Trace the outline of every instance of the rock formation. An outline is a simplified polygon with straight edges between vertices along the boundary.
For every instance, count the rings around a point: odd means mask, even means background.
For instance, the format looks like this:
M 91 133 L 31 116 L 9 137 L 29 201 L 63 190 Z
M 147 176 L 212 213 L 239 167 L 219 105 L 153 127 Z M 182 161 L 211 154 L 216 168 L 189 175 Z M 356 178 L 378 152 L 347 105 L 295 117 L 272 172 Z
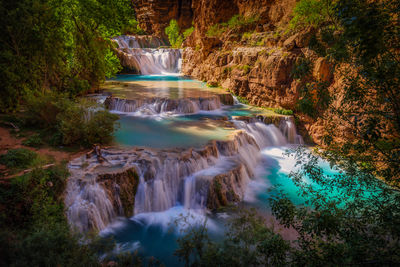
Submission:
M 190 9 L 195 29 L 193 33 L 184 43 L 186 47 L 183 53 L 182 73 L 213 84 L 217 84 L 239 96 L 247 99 L 250 104 L 259 106 L 295 109 L 304 83 L 294 79 L 292 73 L 294 66 L 303 58 L 308 58 L 314 63 L 313 78 L 319 81 L 325 81 L 333 86 L 338 79 L 334 77 L 333 69 L 326 59 L 317 57 L 316 53 L 307 47 L 313 30 L 288 34 L 286 30 L 291 17 L 292 11 L 298 0 L 206 0 L 172 2 L 174 1 L 147 1 L 143 0 L 136 10 L 146 10 L 147 14 L 162 14 L 167 18 L 179 8 Z M 207 36 L 207 32 L 214 24 L 226 22 L 236 14 L 246 18 L 257 18 L 256 22 L 250 25 L 245 25 L 238 29 L 229 29 L 217 36 Z M 312 136 L 314 142 L 319 143 L 323 134 L 323 122 L 314 120 L 305 116 L 299 116 L 298 122 L 302 122 L 302 134 Z M 144 24 L 150 24 L 159 34 L 166 23 L 148 15 L 145 20 L 138 16 L 139 21 Z M 168 13 L 163 5 L 168 3 L 170 7 Z
M 160 0 L 156 1 L 148 0 L 132 0 L 132 1 L 139 24 L 142 29 L 149 34 L 165 38 L 165 34 L 164 30 L 168 25 L 171 19 L 176 19 L 181 29 L 185 29 L 191 27 L 193 17 L 192 4 L 192 0 Z

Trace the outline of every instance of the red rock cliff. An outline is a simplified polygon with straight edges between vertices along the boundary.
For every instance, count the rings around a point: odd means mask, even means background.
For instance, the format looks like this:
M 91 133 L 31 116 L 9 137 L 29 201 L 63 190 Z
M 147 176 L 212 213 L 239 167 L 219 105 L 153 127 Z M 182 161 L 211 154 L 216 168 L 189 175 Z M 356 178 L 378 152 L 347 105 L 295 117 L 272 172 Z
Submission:
M 192 22 L 193 16 L 192 7 L 192 0 L 132 0 L 133 5 L 135 9 L 136 15 L 139 22 L 141 28 L 149 34 L 155 35 L 159 37 L 164 37 L 165 33 L 164 32 L 165 27 L 167 27 L 171 19 L 176 19 L 183 30 L 190 27 Z

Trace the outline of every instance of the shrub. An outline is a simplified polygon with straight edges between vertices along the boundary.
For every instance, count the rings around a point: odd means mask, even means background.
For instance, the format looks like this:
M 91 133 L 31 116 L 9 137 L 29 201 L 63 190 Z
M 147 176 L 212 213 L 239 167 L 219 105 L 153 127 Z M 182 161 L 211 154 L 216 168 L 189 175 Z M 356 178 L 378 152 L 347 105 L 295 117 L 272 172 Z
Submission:
M 76 105 L 71 105 L 57 116 L 58 130 L 62 137 L 62 145 L 71 145 L 81 143 L 84 136 L 85 131 L 84 126 L 85 128 L 85 124 L 84 117 L 81 115 L 86 112 L 85 109 Z
M 274 108 L 274 112 L 278 114 L 285 115 L 289 115 L 287 116 L 292 115 L 293 115 L 293 111 L 292 110 L 288 110 L 280 108 L 276 108 L 275 110 Z
M 127 25 L 122 29 L 122 33 L 125 34 L 133 34 L 140 35 L 144 35 L 147 33 L 142 29 L 140 28 L 139 24 L 134 18 L 130 19 Z
M 236 68 L 243 70 L 244 74 L 248 74 L 250 72 L 251 68 L 251 66 L 247 65 L 242 65 L 244 66 L 239 66 Z
M 172 47 L 177 48 L 181 47 L 181 46 L 183 42 L 183 38 L 181 34 L 180 33 L 180 29 L 178 24 L 176 20 L 172 19 L 169 24 L 169 26 L 165 28 L 165 32 Z
M 28 113 L 29 122 L 33 125 L 38 126 L 45 129 L 51 128 L 55 128 L 57 124 L 57 116 L 61 111 L 66 109 L 73 104 L 67 97 L 66 95 L 52 92 L 53 91 L 48 91 L 38 95 L 31 94 L 26 97 L 26 102 Z
M 186 39 L 193 33 L 194 29 L 193 25 L 192 27 L 189 28 L 184 31 L 183 34 L 184 39 Z
M 115 120 L 118 120 L 118 116 L 112 114 L 105 110 L 101 110 L 101 107 L 96 103 L 92 101 L 82 100 L 76 102 L 68 98 L 64 95 L 60 94 L 49 93 L 30 98 L 28 102 L 28 109 L 31 123 L 38 125 L 42 129 L 48 132 L 51 137 L 48 141 L 53 145 L 65 145 L 69 146 L 74 145 L 79 145 L 89 147 L 94 143 L 105 144 L 111 142 L 114 129 Z M 46 112 L 47 109 L 51 112 Z
M 35 147 L 40 147 L 43 143 L 43 142 L 39 134 L 34 134 L 23 141 L 22 144 L 26 146 Z
M 293 12 L 294 16 L 290 22 L 290 28 L 292 29 L 301 28 L 307 26 L 312 26 L 317 27 L 321 25 L 328 20 L 333 12 L 333 5 L 331 0 L 300 0 L 296 5 Z
M 246 104 L 246 105 L 250 103 L 249 102 L 248 99 L 244 98 L 246 97 L 236 96 L 237 100 L 241 103 Z
M 232 67 L 224 67 L 223 69 L 223 73 L 226 74 L 233 72 L 232 71 Z
M 37 154 L 34 152 L 30 150 L 22 148 L 16 148 L 18 149 L 13 149 L 9 150 L 6 154 L 0 156 L 0 163 L 4 165 L 9 168 L 26 168 L 30 166 L 37 158 Z
M 223 33 L 229 29 L 237 29 L 251 25 L 255 24 L 259 19 L 259 17 L 257 16 L 244 17 L 244 16 L 238 14 L 234 16 L 227 22 L 212 25 L 208 30 L 206 34 L 207 36 L 212 37 L 218 37 L 222 35 Z
M 91 119 L 87 122 L 85 132 L 85 141 L 86 145 L 91 145 L 97 143 L 102 143 L 106 144 L 111 142 L 113 138 L 113 134 L 114 130 L 115 122 L 119 118 L 116 114 L 112 114 L 105 110 L 101 111 L 94 113 Z

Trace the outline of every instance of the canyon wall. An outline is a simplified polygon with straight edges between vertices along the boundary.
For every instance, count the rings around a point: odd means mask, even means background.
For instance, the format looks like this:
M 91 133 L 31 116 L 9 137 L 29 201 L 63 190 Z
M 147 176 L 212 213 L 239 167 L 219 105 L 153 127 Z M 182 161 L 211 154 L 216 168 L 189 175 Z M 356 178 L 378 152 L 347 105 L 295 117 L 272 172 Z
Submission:
M 171 1 L 141 1 L 141 5 L 137 6 L 138 19 L 141 24 L 150 24 L 155 34 L 161 34 L 167 23 L 160 22 L 160 18 L 167 20 L 171 18 L 184 19 L 173 13 L 180 8 L 186 10 L 186 19 L 193 23 L 195 29 L 193 33 L 184 43 L 185 48 L 183 54 L 182 73 L 207 82 L 212 85 L 218 85 L 247 100 L 251 104 L 259 106 L 281 108 L 294 110 L 305 82 L 294 79 L 292 73 L 295 65 L 305 58 L 310 59 L 314 64 L 313 75 L 312 79 L 325 82 L 331 85 L 333 91 L 333 85 L 338 84 L 332 68 L 326 59 L 318 57 L 316 53 L 308 48 L 308 42 L 314 29 L 296 33 L 289 33 L 288 28 L 293 9 L 298 0 L 194 0 L 175 3 Z M 301 122 L 300 130 L 302 134 L 311 136 L 313 142 L 319 143 L 323 135 L 323 122 L 299 115 L 297 122 Z M 222 33 L 211 36 L 206 32 L 215 24 L 226 22 L 235 15 L 240 15 L 245 18 L 257 18 L 255 23 L 244 25 L 238 28 L 228 28 Z M 156 19 L 148 15 L 144 20 L 142 12 L 149 14 L 158 14 Z M 181 29 L 191 26 L 180 21 Z M 166 4 L 170 7 L 165 9 Z
M 167 27 L 171 19 L 176 19 L 181 28 L 185 29 L 191 27 L 193 17 L 192 4 L 192 0 L 131 0 L 134 7 L 137 19 L 141 28 L 149 34 L 154 35 L 160 37 L 165 37 L 164 29 Z

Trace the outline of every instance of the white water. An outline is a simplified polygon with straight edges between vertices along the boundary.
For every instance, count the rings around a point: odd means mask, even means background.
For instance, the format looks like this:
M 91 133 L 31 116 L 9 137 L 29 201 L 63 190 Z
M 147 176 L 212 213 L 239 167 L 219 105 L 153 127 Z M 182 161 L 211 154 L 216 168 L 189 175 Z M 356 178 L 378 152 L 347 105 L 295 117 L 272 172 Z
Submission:
M 140 181 L 135 198 L 134 214 L 165 211 L 177 205 L 182 205 L 187 209 L 203 210 L 206 206 L 210 183 L 216 175 L 226 175 L 232 190 L 243 200 L 248 185 L 260 161 L 262 148 L 273 146 L 285 146 L 288 142 L 279 129 L 273 125 L 266 125 L 260 122 L 250 123 L 235 121 L 236 127 L 243 130 L 237 134 L 230 141 L 218 141 L 213 145 L 209 145 L 208 149 L 167 154 L 159 153 L 144 153 L 134 156 L 127 153 L 104 155 L 111 165 L 121 165 L 124 169 L 134 167 L 138 172 Z M 115 211 L 103 187 L 95 182 L 96 176 L 94 171 L 96 159 L 88 166 L 87 172 L 82 172 L 78 164 L 83 164 L 87 160 L 83 157 L 70 163 L 71 175 L 77 178 L 74 182 L 70 181 L 68 185 L 66 202 L 68 219 L 79 230 L 83 232 L 93 228 L 101 230 L 114 220 L 121 211 Z M 120 202 L 119 195 L 113 198 Z M 188 154 L 182 158 L 181 154 Z
M 215 110 L 221 108 L 221 102 L 218 96 L 202 98 L 185 98 L 177 99 L 157 98 L 133 100 L 129 100 L 116 98 L 112 98 L 109 100 L 108 107 L 111 111 L 119 113 L 123 113 L 135 116 L 157 115 L 165 113 L 182 114 L 190 114 L 197 113 L 202 110 L 204 111 Z
M 295 144 L 304 144 L 302 136 L 297 134 L 296 127 L 292 117 L 285 117 L 285 120 L 282 120 L 279 127 L 282 132 L 289 142 Z
M 155 48 L 162 45 L 162 41 L 157 38 L 153 37 L 148 40 L 144 39 L 139 39 L 134 36 L 119 36 L 114 39 L 118 44 L 118 48 L 121 64 L 125 67 L 139 71 L 142 75 L 161 74 L 172 74 L 179 73 L 181 69 L 181 49 L 159 48 Z

